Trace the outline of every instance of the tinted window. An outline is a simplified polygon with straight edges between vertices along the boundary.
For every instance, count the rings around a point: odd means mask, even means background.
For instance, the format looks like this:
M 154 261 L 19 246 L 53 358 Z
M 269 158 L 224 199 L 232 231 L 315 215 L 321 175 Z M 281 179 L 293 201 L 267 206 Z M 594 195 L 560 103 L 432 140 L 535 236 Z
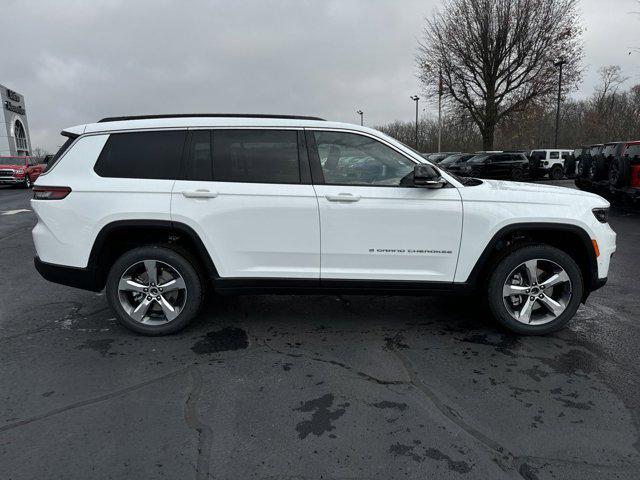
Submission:
M 207 130 L 194 130 L 191 134 L 191 139 L 189 153 L 186 157 L 184 168 L 184 178 L 187 180 L 204 181 L 211 181 L 213 178 L 213 168 L 211 142 L 211 131 Z
M 43 173 L 47 172 L 56 164 L 58 160 L 67 150 L 75 140 L 78 137 L 67 137 L 64 143 L 54 155 L 47 161 L 47 165 L 43 172 Z
M 601 152 L 602 148 L 601 146 L 596 146 L 598 147 L 592 147 L 590 150 L 590 155 L 594 156 L 599 154 Z
M 111 134 L 104 147 L 95 166 L 95 170 L 98 175 L 105 177 L 159 179 L 176 179 L 177 177 L 185 139 L 186 131 L 154 131 L 152 132 L 136 132 Z
M 629 145 L 625 151 L 625 155 L 633 156 L 636 155 L 640 154 L 640 145 Z
M 494 162 L 507 162 L 512 160 L 515 159 L 515 155 L 510 155 L 507 154 L 503 155 L 494 155 L 491 157 L 491 161 Z
M 562 151 L 561 157 L 564 159 L 570 158 L 571 156 L 571 152 L 567 151 L 563 152 Z
M 374 139 L 362 135 L 340 132 L 316 132 L 314 133 L 325 181 L 327 184 L 344 185 L 376 185 L 399 186 L 403 178 L 413 172 L 415 163 L 386 145 Z
M 559 152 L 557 151 L 552 151 L 548 153 L 550 154 L 549 158 L 552 159 L 559 159 Z
M 581 149 L 575 149 L 574 152 L 574 156 L 578 157 L 582 154 L 583 150 Z
M 297 132 L 292 130 L 215 130 L 213 136 L 214 180 L 225 182 L 276 183 L 300 183 L 300 175 L 297 139 Z
M 615 145 L 606 145 L 603 150 L 603 152 L 602 152 L 605 157 L 608 156 L 613 155 L 613 154 L 615 150 Z

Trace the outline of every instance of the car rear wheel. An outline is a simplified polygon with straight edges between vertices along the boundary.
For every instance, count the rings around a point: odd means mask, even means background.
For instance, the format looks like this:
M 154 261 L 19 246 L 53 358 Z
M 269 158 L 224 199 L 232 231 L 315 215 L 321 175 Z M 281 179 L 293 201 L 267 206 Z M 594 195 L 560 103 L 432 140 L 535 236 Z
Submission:
M 187 326 L 196 316 L 202 303 L 203 283 L 195 263 L 185 256 L 170 248 L 155 246 L 147 246 L 133 249 L 122 255 L 113 265 L 108 275 L 106 287 L 107 298 L 111 307 L 122 325 L 140 334 L 153 336 L 174 333 Z
M 549 174 L 550 178 L 554 180 L 560 180 L 564 177 L 564 173 L 563 168 L 559 165 L 555 165 L 551 170 Z
M 524 172 L 522 168 L 518 167 L 512 170 L 512 175 L 511 173 L 512 180 L 517 181 L 521 181 L 524 177 Z
M 488 291 L 488 302 L 493 315 L 506 328 L 520 334 L 539 335 L 559 330 L 574 316 L 579 306 L 583 292 L 583 279 L 578 265 L 566 252 L 547 245 L 532 245 L 517 249 L 506 255 L 498 262 L 497 267 L 489 279 Z

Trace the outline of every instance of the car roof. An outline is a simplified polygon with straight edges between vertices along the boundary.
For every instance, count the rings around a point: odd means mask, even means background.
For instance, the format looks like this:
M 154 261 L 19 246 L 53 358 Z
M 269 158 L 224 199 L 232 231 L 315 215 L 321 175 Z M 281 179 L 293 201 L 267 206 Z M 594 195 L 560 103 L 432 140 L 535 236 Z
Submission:
M 108 132 L 126 130 L 177 128 L 235 127 L 278 128 L 324 128 L 357 130 L 370 133 L 375 131 L 367 127 L 348 123 L 327 121 L 314 117 L 263 115 L 217 114 L 187 114 L 189 115 L 156 116 L 152 115 L 132 117 L 109 117 L 98 122 L 73 126 L 64 129 L 63 133 L 78 135 L 89 133 Z

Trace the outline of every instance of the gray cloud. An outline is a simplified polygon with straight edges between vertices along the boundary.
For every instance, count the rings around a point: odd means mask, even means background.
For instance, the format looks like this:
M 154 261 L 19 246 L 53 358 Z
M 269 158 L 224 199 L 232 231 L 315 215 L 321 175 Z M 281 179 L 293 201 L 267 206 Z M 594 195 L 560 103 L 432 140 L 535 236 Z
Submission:
M 54 149 L 60 142 L 59 131 L 66 126 L 90 122 L 108 115 L 178 112 L 253 112 L 313 114 L 336 120 L 357 122 L 356 108 L 365 110 L 365 122 L 369 125 L 413 117 L 413 106 L 408 96 L 420 90 L 415 75 L 414 55 L 426 15 L 439 3 L 434 0 L 384 0 L 156 1 L 92 1 L 64 0 L 41 2 L 3 0 L 2 10 L 6 15 L 0 35 L 3 47 L 0 82 L 26 95 L 33 145 Z M 621 64 L 626 74 L 640 82 L 638 66 L 640 55 L 627 56 L 628 47 L 640 45 L 640 40 L 633 33 L 639 19 L 626 13 L 640 8 L 633 0 L 602 1 L 590 0 L 583 4 L 586 56 L 585 82 L 576 96 L 587 96 L 593 87 L 598 66 L 613 63 Z M 433 114 L 433 105 L 429 103 L 426 114 Z

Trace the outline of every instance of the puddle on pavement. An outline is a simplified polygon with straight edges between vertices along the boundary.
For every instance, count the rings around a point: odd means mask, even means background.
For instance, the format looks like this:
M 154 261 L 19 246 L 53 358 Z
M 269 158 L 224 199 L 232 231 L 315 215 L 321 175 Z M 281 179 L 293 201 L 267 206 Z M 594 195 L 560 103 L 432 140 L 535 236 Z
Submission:
M 228 327 L 218 331 L 209 332 L 205 335 L 190 348 L 195 354 L 203 355 L 210 354 L 219 352 L 244 349 L 248 347 L 248 337 L 245 330 L 238 328 L 232 328 Z

